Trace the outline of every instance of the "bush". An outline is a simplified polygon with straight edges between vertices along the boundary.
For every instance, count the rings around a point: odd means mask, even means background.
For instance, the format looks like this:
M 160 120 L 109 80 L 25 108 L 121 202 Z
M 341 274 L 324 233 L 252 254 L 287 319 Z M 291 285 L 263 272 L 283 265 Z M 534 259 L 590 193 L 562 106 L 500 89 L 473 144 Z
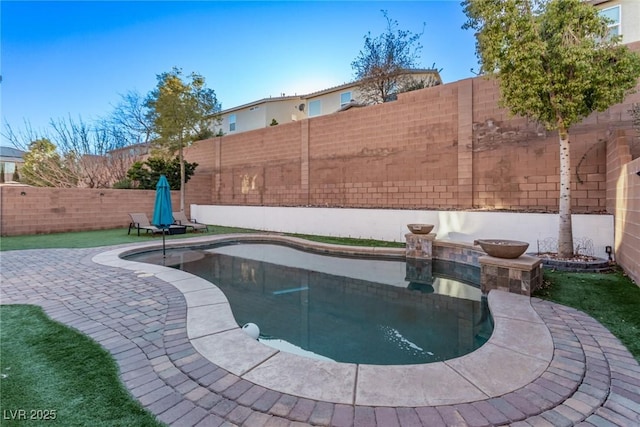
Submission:
M 132 183 L 136 183 L 129 188 L 147 189 L 151 189 L 155 190 L 156 185 L 161 175 L 165 175 L 172 190 L 176 190 L 180 189 L 180 162 L 178 157 L 171 160 L 167 160 L 159 157 L 152 157 L 143 162 L 138 161 L 133 164 L 127 173 L 128 178 Z M 187 183 L 193 174 L 198 165 L 196 162 L 190 163 L 185 160 L 185 183 Z
M 112 188 L 117 189 L 131 189 L 133 188 L 133 184 L 131 180 L 127 178 L 121 179 L 123 180 L 118 181 L 113 184 Z

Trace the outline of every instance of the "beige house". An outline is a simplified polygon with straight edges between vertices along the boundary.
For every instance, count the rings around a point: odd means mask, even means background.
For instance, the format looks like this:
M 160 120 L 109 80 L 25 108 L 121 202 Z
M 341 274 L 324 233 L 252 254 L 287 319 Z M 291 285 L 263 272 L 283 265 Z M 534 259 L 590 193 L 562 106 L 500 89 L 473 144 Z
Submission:
M 220 113 L 220 122 L 213 125 L 214 134 L 232 134 L 267 127 L 273 124 L 280 124 L 307 118 L 304 98 L 300 96 L 280 96 L 282 97 L 267 98 L 225 110 Z
M 309 94 L 304 97 L 306 102 L 308 117 L 314 117 L 334 113 L 354 105 L 367 105 L 362 96 L 358 82 L 353 82 Z M 407 71 L 404 77 L 416 82 L 423 81 L 426 87 L 434 86 L 442 84 L 442 80 L 437 70 L 433 69 L 417 69 Z
M 359 82 L 352 82 L 301 96 L 286 96 L 267 98 L 225 110 L 220 113 L 220 122 L 213 125 L 214 134 L 232 134 L 290 122 L 334 113 L 351 106 L 364 104 L 359 88 Z M 427 86 L 443 84 L 438 71 L 431 69 L 408 70 L 407 75 L 416 81 L 424 81 Z
M 14 173 L 19 170 L 24 163 L 23 157 L 26 152 L 10 147 L 1 146 L 0 149 L 0 175 L 0 182 L 4 183 L 13 181 Z
M 334 113 L 341 110 L 344 107 L 353 103 L 359 103 L 359 93 L 357 83 L 352 82 L 312 93 L 305 96 L 305 102 L 308 117 L 315 117 Z
M 622 35 L 622 43 L 628 44 L 640 41 L 640 0 L 587 0 L 587 2 L 593 5 L 601 11 L 601 14 L 614 21 L 610 26 L 613 34 L 618 35 Z

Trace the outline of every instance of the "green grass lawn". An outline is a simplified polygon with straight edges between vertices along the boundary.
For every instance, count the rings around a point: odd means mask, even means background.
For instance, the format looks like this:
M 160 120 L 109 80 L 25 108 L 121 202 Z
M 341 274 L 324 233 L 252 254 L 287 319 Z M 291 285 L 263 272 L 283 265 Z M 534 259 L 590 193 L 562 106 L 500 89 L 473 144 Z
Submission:
M 1 305 L 0 310 L 0 404 L 2 417 L 1 426 L 46 425 L 73 426 L 162 426 L 154 417 L 131 398 L 119 379 L 117 367 L 110 354 L 94 341 L 80 333 L 48 318 L 40 307 L 24 305 Z
M 51 248 L 84 248 L 153 241 L 162 242 L 161 234 L 143 233 L 139 236 L 134 231 L 128 236 L 126 227 L 122 229 L 115 229 L 91 231 L 15 236 L 0 237 L 0 251 Z M 288 234 L 292 236 L 304 238 L 310 240 L 328 243 L 361 246 L 400 247 L 404 247 L 404 243 L 365 239 L 360 239 L 294 234 Z M 234 233 L 259 233 L 261 230 L 221 226 L 215 226 L 209 226 L 209 232 L 188 233 L 180 235 L 167 235 L 165 239 L 180 239 L 192 237 L 199 237 L 205 235 L 216 235 Z
M 600 322 L 623 342 L 636 359 L 640 362 L 640 288 L 618 268 L 610 273 L 573 273 L 544 270 L 545 286 L 536 292 L 535 296 L 575 308 L 588 314 Z
M 157 234 L 141 232 L 139 237 L 136 230 L 127 235 L 127 228 L 121 229 L 115 229 L 46 234 L 0 237 L 0 251 L 32 249 L 57 248 L 84 248 L 153 241 L 162 242 L 162 234 Z M 247 232 L 257 232 L 257 230 L 246 229 L 233 227 L 209 226 L 209 232 L 188 233 L 180 235 L 167 235 L 165 239 L 178 239 L 188 237 L 196 237 L 206 235 Z
M 337 237 L 319 236 L 315 235 L 297 234 L 287 234 L 293 237 L 330 244 L 335 244 L 370 247 L 380 247 L 403 248 L 405 247 L 405 243 L 401 242 L 393 242 L 370 239 L 360 239 Z

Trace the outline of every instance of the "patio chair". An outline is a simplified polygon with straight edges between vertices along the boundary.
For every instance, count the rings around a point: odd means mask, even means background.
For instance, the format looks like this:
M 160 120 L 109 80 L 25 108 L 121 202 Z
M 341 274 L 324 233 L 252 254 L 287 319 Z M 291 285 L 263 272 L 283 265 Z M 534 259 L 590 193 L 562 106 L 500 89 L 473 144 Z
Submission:
M 189 221 L 189 220 L 184 212 L 180 211 L 181 212 L 173 212 L 173 218 L 176 223 L 183 226 L 190 227 L 195 231 L 205 229 L 208 233 L 208 227 L 206 224 L 202 224 L 195 221 Z
M 138 237 L 140 234 L 140 230 L 146 230 L 146 232 L 161 233 L 165 230 L 152 225 L 149 220 L 145 213 L 129 213 L 131 220 L 129 226 L 128 235 L 132 229 L 137 229 Z

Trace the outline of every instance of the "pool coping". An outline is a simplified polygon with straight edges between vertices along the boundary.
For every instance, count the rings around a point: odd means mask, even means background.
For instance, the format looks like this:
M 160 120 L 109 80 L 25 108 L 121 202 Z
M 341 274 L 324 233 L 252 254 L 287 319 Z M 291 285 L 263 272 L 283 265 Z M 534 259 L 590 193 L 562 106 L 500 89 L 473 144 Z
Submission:
M 124 260 L 120 255 L 161 248 L 157 241 L 100 252 L 91 259 L 99 264 L 131 270 L 140 276 L 153 275 L 177 288 L 185 297 L 187 309 L 187 334 L 194 348 L 209 361 L 243 379 L 271 390 L 304 398 L 341 404 L 406 407 L 460 404 L 474 402 L 504 395 L 519 389 L 532 382 L 546 371 L 553 357 L 554 347 L 550 331 L 532 306 L 529 297 L 498 291 L 491 291 L 487 300 L 496 325 L 487 343 L 474 352 L 448 361 L 419 365 L 382 366 L 321 361 L 279 351 L 254 340 L 244 333 L 234 319 L 226 297 L 216 286 L 205 280 L 179 270 L 161 266 Z M 376 256 L 404 258 L 404 248 L 374 248 L 325 244 L 277 234 L 235 234 L 231 235 L 208 236 L 167 242 L 168 247 L 174 248 L 243 241 L 280 243 L 316 252 L 339 254 L 345 256 Z

